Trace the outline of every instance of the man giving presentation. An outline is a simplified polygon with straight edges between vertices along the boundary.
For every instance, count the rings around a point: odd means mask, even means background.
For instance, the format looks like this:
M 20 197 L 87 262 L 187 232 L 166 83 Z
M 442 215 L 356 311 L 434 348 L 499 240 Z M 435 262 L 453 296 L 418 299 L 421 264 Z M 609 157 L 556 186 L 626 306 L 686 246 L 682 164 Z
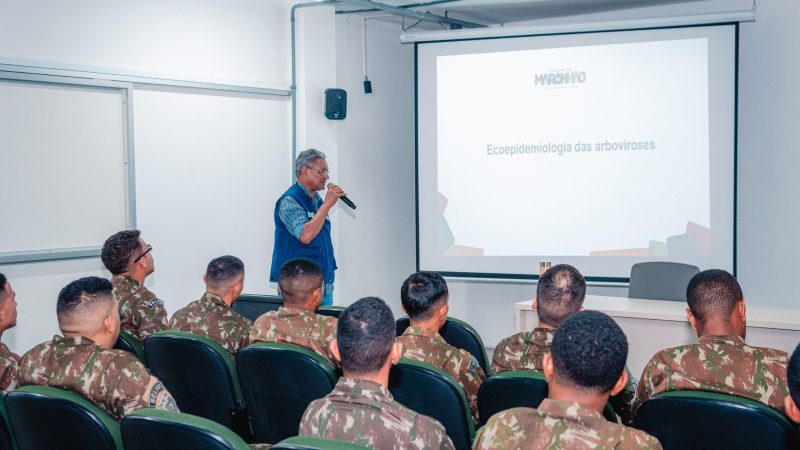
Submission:
M 330 230 L 331 224 L 327 214 L 340 198 L 346 196 L 345 192 L 334 184 L 330 184 L 324 199 L 318 193 L 326 188 L 326 183 L 329 177 L 329 170 L 324 153 L 314 149 L 308 149 L 298 154 L 295 163 L 295 173 L 297 180 L 277 201 L 274 212 L 275 229 L 273 254 L 270 275 L 270 282 L 277 282 L 282 265 L 291 258 L 305 258 L 317 264 L 322 268 L 324 279 L 324 294 L 322 305 L 331 305 L 333 301 L 334 272 L 337 267 L 333 252 Z

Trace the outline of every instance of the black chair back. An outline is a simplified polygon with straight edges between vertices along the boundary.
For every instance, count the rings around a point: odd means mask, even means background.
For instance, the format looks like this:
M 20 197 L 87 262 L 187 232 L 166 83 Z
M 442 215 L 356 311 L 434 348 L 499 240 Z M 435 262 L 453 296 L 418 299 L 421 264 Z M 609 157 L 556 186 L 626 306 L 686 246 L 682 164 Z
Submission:
M 8 417 L 6 406 L 6 396 L 4 393 L 1 399 L 0 397 L 0 450 L 15 450 L 17 447 Z
M 123 419 L 121 426 L 123 441 L 126 450 L 179 449 L 206 450 L 249 450 L 249 447 L 242 438 L 229 429 L 215 422 L 200 417 L 182 413 L 147 408 L 137 411 Z
M 216 422 L 234 430 L 243 437 L 248 438 L 249 427 L 233 358 L 220 344 L 208 338 L 190 333 L 171 330 L 164 330 L 149 336 L 145 341 L 145 351 L 151 372 L 162 381 L 173 396 L 181 412 L 196 415 Z
M 265 313 L 271 311 L 277 311 L 283 304 L 282 296 L 250 294 L 242 294 L 233 304 L 232 309 L 236 312 L 253 322 L 259 317 Z
M 298 435 L 301 418 L 311 401 L 321 398 L 331 392 L 337 380 L 334 370 L 323 358 L 311 350 L 291 344 L 265 343 L 256 343 L 240 351 L 237 356 L 238 375 L 254 429 L 255 441 L 273 443 Z
M 634 419 L 634 426 L 658 438 L 665 450 L 678 449 L 692 450 L 739 449 L 757 450 L 762 449 L 767 450 L 796 449 L 800 448 L 800 435 L 794 425 L 779 412 L 761 403 L 741 397 L 702 391 L 673 391 L 666 392 L 644 402 L 639 408 Z
M 488 366 L 488 358 L 484 344 L 477 331 L 471 326 L 465 322 L 452 317 L 448 317 L 444 325 L 440 328 L 439 333 L 444 339 L 449 344 L 460 349 L 467 351 L 475 357 L 485 374 L 489 375 Z M 396 320 L 396 336 L 400 336 L 410 325 L 410 319 L 407 317 L 402 317 Z
M 456 449 L 470 449 L 472 440 L 475 435 L 473 421 L 469 405 L 463 390 L 453 378 L 433 365 L 410 360 L 402 358 L 400 363 L 391 368 L 389 383 L 389 389 L 395 400 L 418 413 L 431 417 L 437 420 L 444 426 Z
M 331 305 L 327 306 L 322 306 L 317 309 L 316 314 L 323 315 L 337 318 L 338 319 L 342 313 L 346 308 L 342 306 L 336 306 Z
M 53 449 L 68 450 L 123 450 L 119 425 L 113 418 L 88 399 L 76 393 L 57 388 L 42 386 L 25 386 L 9 393 L 6 398 L 6 403 L 10 422 L 20 450 L 49 450 Z
M 524 407 L 537 408 L 543 399 L 547 398 L 548 392 L 547 382 L 542 372 L 530 371 L 508 371 L 487 378 L 478 390 L 478 398 L 479 421 L 481 426 L 485 424 L 491 416 L 499 412 L 516 407 Z

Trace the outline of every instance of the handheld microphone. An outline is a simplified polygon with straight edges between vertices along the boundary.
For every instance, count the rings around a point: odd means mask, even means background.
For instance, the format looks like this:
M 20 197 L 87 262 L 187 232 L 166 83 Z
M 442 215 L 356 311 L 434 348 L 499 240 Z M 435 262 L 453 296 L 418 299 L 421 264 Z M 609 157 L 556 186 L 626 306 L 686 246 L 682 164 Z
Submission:
M 342 201 L 349 207 L 355 211 L 356 207 L 355 203 L 350 200 L 347 196 L 344 196 L 339 198 Z M 327 187 L 330 188 L 333 184 L 334 183 L 328 183 Z

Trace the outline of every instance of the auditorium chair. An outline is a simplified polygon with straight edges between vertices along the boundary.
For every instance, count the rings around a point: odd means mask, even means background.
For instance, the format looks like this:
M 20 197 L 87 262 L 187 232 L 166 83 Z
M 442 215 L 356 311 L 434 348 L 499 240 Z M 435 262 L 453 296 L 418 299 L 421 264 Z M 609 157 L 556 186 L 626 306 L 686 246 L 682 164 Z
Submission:
M 248 319 L 254 322 L 259 317 L 267 312 L 278 310 L 283 304 L 283 300 L 281 296 L 277 295 L 242 294 L 233 304 L 232 309 L 236 312 Z
M 251 437 L 250 429 L 233 357 L 216 341 L 191 333 L 165 329 L 150 336 L 145 340 L 145 352 L 152 374 L 161 380 L 175 399 L 181 412 L 199 416 L 216 422 L 234 430 L 247 441 Z
M 448 344 L 471 353 L 477 360 L 486 375 L 489 376 L 488 358 L 484 344 L 479 334 L 472 326 L 461 320 L 452 317 L 448 317 L 444 325 L 440 328 L 439 333 Z M 402 317 L 396 320 L 396 335 L 399 336 L 410 326 L 410 319 L 407 317 Z
M 333 317 L 338 319 L 342 313 L 346 308 L 342 306 L 327 305 L 329 306 L 321 306 L 317 309 L 316 313 L 322 315 Z
M 271 450 L 368 450 L 368 448 L 354 444 L 335 440 L 304 436 L 297 436 L 286 439 L 271 447 Z
M 690 280 L 699 270 L 698 266 L 671 262 L 645 262 L 634 264 L 631 269 L 628 297 L 634 298 L 679 301 L 686 302 L 686 290 Z
M 527 370 L 520 371 L 505 371 L 487 378 L 478 390 L 479 425 L 484 426 L 491 416 L 501 411 L 517 407 L 537 408 L 543 399 L 547 398 L 549 390 L 543 372 Z M 616 415 L 612 406 L 607 403 L 602 415 L 609 421 L 618 422 Z
M 114 349 L 124 350 L 134 355 L 146 366 L 144 349 L 141 343 L 128 333 L 121 329 L 118 338 L 114 346 Z
M 6 394 L 3 394 L 0 400 L 0 450 L 15 450 L 17 447 L 8 417 L 6 405 Z
M 389 389 L 395 400 L 418 413 L 431 417 L 437 420 L 444 426 L 456 449 L 469 449 L 475 436 L 473 421 L 468 401 L 462 388 L 452 377 L 433 365 L 401 358 L 400 362 L 391 368 L 389 380 Z
M 336 373 L 324 358 L 312 351 L 292 344 L 271 343 L 259 342 L 242 349 L 237 356 L 237 364 L 238 374 L 253 426 L 256 442 L 266 442 L 273 443 L 297 435 L 302 416 L 311 401 L 321 398 L 331 392 L 337 381 Z
M 730 449 L 767 450 L 796 449 L 800 448 L 800 436 L 795 425 L 779 412 L 759 402 L 746 398 L 723 394 L 703 391 L 669 391 L 656 396 L 644 402 L 639 408 L 634 418 L 634 426 L 658 438 L 664 449 L 701 450 Z
M 50 450 L 54 449 L 67 450 L 124 450 L 119 424 L 108 414 L 92 402 L 81 395 L 70 391 L 52 387 L 31 385 L 19 388 L 6 396 L 6 403 L 10 422 L 20 450 Z
M 228 428 L 208 419 L 188 414 L 149 408 L 136 411 L 123 419 L 121 423 L 121 432 L 125 450 L 181 449 L 204 450 L 248 450 L 249 446 L 242 438 Z

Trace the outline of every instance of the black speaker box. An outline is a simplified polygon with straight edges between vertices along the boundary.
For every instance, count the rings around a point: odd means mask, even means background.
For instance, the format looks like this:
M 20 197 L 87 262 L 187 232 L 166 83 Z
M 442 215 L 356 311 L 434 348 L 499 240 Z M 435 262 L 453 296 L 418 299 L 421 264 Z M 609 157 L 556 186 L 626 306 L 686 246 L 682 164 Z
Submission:
M 327 119 L 334 120 L 342 120 L 346 118 L 347 102 L 347 94 L 345 90 L 336 88 L 330 88 L 325 90 L 325 115 Z

